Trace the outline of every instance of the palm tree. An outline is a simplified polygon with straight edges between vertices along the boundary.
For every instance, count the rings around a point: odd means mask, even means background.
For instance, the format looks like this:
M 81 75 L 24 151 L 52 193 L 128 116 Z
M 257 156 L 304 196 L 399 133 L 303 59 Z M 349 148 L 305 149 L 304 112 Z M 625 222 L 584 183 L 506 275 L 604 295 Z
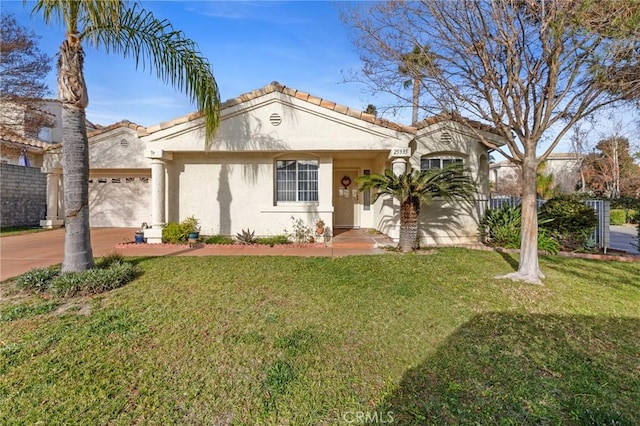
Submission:
M 41 13 L 47 25 L 54 20 L 64 25 L 67 34 L 60 48 L 58 64 L 58 99 L 62 105 L 64 195 L 65 213 L 65 241 L 62 271 L 79 271 L 91 268 L 94 264 L 89 231 L 88 182 L 89 171 L 88 140 L 85 124 L 85 110 L 88 104 L 88 96 L 83 73 L 83 43 L 134 59 L 137 67 L 150 70 L 166 83 L 186 92 L 204 116 L 207 143 L 211 141 L 219 123 L 219 91 L 208 60 L 201 55 L 195 43 L 173 28 L 167 20 L 159 20 L 137 5 L 115 0 L 37 0 L 32 13 Z
M 387 169 L 383 174 L 371 174 L 358 177 L 356 181 L 361 187 L 361 192 L 374 188 L 377 192 L 374 201 L 384 194 L 389 194 L 400 201 L 400 226 L 399 249 L 404 252 L 417 248 L 419 219 L 421 206 L 431 204 L 437 197 L 449 201 L 460 198 L 467 201 L 475 191 L 475 187 L 472 181 L 460 164 L 453 164 L 445 168 L 434 170 L 408 172 L 398 175 L 394 174 L 392 170 Z
M 429 51 L 429 46 L 422 47 L 415 45 L 412 51 L 401 56 L 401 63 L 398 69 L 399 73 L 404 76 L 410 76 L 409 80 L 404 81 L 403 86 L 406 88 L 412 86 L 412 124 L 418 123 L 418 118 L 420 91 L 420 86 L 424 77 L 425 69 L 432 64 L 433 59 Z

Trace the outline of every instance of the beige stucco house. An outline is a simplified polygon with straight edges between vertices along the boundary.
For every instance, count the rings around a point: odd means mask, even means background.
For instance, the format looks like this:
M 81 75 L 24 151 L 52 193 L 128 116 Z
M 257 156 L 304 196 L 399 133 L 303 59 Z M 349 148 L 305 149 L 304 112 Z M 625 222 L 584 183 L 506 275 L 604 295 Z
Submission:
M 409 168 L 435 168 L 458 160 L 469 168 L 479 187 L 475 202 L 436 203 L 423 211 L 422 239 L 424 243 L 468 243 L 477 241 L 477 223 L 484 211 L 488 195 L 489 165 L 487 148 L 479 142 L 479 134 L 499 144 L 501 138 L 482 125 L 459 119 L 432 118 L 412 127 L 403 126 L 275 83 L 227 101 L 221 105 L 221 123 L 215 139 L 209 144 L 205 143 L 203 119 L 196 113 L 147 128 L 125 121 L 90 132 L 90 198 L 91 226 L 139 227 L 143 221 L 153 226 L 144 233 L 150 243 L 160 242 L 162 225 L 194 215 L 201 221 L 203 234 L 233 235 L 248 227 L 259 235 L 276 235 L 291 227 L 293 217 L 311 225 L 321 217 L 329 228 L 374 228 L 396 239 L 399 232 L 398 203 L 382 197 L 374 203 L 372 194 L 359 192 L 355 182 L 357 176 L 370 173 L 381 173 L 389 167 L 399 174 Z M 43 169 L 49 179 L 47 220 L 60 220 L 61 153 L 59 149 L 46 153 Z

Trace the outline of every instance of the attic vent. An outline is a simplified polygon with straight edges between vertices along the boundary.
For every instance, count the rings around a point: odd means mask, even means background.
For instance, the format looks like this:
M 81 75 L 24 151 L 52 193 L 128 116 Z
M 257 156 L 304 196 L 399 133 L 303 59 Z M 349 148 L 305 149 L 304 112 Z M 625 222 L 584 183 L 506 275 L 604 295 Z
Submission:
M 444 144 L 449 144 L 452 140 L 452 135 L 448 132 L 443 132 L 441 136 L 441 142 Z
M 125 139 L 122 139 L 120 142 L 121 147 L 126 148 L 129 146 L 129 141 Z
M 270 122 L 273 126 L 277 126 L 281 124 L 282 120 L 282 117 L 277 113 L 272 113 L 269 118 Z

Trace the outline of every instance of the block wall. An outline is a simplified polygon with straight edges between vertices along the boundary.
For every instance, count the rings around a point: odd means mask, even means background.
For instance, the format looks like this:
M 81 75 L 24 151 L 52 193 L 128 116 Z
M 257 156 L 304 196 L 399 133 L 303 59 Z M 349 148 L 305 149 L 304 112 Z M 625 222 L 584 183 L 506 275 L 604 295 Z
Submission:
M 25 226 L 39 226 L 39 221 L 46 218 L 46 175 L 41 172 L 39 168 L 4 164 L 0 164 L 0 227 Z

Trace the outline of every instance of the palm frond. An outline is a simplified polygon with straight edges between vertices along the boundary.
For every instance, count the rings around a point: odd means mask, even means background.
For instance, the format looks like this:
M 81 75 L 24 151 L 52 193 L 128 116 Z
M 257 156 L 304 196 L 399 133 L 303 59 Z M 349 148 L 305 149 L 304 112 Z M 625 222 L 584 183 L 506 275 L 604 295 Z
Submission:
M 98 47 L 103 47 L 108 53 L 115 52 L 134 59 L 137 68 L 148 69 L 164 82 L 187 94 L 205 118 L 205 131 L 207 143 L 212 140 L 219 123 L 219 90 L 209 61 L 200 52 L 196 43 L 174 28 L 169 21 L 157 19 L 152 13 L 135 4 L 130 8 L 122 8 L 119 14 L 110 13 L 86 15 L 87 19 L 82 35 L 83 39 Z
M 357 177 L 356 182 L 362 191 L 373 189 L 377 191 L 374 202 L 383 194 L 390 194 L 401 202 L 415 197 L 425 204 L 431 203 L 436 197 L 451 201 L 455 199 L 470 200 L 475 192 L 475 186 L 467 171 L 457 163 L 440 170 L 416 171 L 395 175 L 392 170 L 388 169 L 382 174 L 373 174 Z

